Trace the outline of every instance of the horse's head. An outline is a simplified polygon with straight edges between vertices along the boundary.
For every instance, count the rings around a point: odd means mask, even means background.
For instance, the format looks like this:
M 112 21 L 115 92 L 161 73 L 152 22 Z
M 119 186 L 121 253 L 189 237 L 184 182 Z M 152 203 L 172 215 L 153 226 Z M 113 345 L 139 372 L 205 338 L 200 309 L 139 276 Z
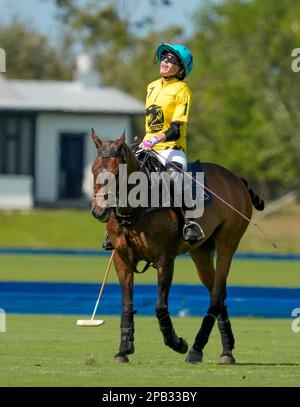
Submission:
M 94 198 L 92 204 L 92 215 L 104 223 L 108 221 L 110 213 L 110 209 L 108 197 L 109 194 L 114 194 L 115 191 L 111 191 L 110 189 L 104 188 L 105 192 L 103 192 L 103 188 L 107 183 L 103 183 L 102 179 L 106 178 L 107 173 L 110 179 L 118 180 L 120 164 L 127 164 L 128 168 L 128 172 L 135 171 L 139 168 L 139 164 L 134 156 L 125 142 L 125 130 L 118 140 L 102 142 L 93 129 L 92 130 L 92 138 L 97 149 L 98 154 L 92 166 L 92 171 L 94 178 Z

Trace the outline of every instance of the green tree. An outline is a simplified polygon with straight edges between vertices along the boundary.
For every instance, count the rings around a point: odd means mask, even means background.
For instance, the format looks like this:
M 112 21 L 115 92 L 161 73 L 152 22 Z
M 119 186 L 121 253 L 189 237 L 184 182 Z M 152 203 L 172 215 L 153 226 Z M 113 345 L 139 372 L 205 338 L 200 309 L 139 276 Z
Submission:
M 154 31 L 154 20 L 150 15 L 136 22 L 130 13 L 135 5 L 127 6 L 127 12 L 124 11 L 124 2 L 102 0 L 81 2 L 74 0 L 54 0 L 57 6 L 59 18 L 73 37 L 73 41 L 93 57 L 95 67 L 101 75 L 101 79 L 104 84 L 117 86 L 137 97 L 144 99 L 147 81 L 151 80 L 156 73 L 153 63 L 154 51 L 158 43 L 165 41 L 172 41 L 183 33 L 179 27 L 169 27 L 164 30 Z M 167 8 L 173 4 L 170 0 L 152 0 L 153 7 Z M 148 33 L 145 35 L 137 34 L 137 30 Z
M 95 68 L 100 73 L 102 84 L 116 86 L 138 98 L 144 100 L 148 82 L 159 76 L 158 67 L 153 64 L 154 51 L 159 43 L 163 41 L 172 42 L 183 34 L 179 27 L 170 27 L 158 31 L 154 30 L 154 20 L 149 16 L 139 21 L 133 19 L 129 9 L 125 14 L 123 9 L 117 1 L 97 1 L 93 0 L 81 3 L 75 0 L 55 0 L 58 10 L 58 16 L 76 43 L 93 58 Z M 137 135 L 142 138 L 144 134 L 144 118 L 139 117 L 135 123 Z M 171 6 L 172 2 L 168 0 L 157 0 L 152 7 L 166 8 Z M 143 35 L 137 34 L 138 30 L 147 33 Z
M 50 46 L 47 37 L 30 28 L 26 23 L 18 20 L 14 20 L 8 25 L 0 25 L 0 42 L 1 48 L 5 49 L 7 58 L 6 65 L 6 75 L 8 78 L 21 79 L 54 79 L 59 80 L 68 79 L 72 79 L 72 72 L 73 72 L 71 60 L 68 56 L 69 46 L 67 40 L 61 44 L 61 48 L 56 49 Z
M 291 50 L 299 46 L 300 42 L 299 20 L 300 14 L 299 4 L 291 0 L 255 0 L 251 1 L 227 0 L 220 4 L 208 2 L 196 18 L 198 29 L 190 44 L 195 56 L 196 64 L 191 80 L 191 85 L 194 91 L 194 100 L 190 130 L 192 141 L 192 151 L 198 151 L 202 159 L 216 161 L 247 177 L 267 196 L 276 195 L 297 181 L 300 148 L 299 137 L 299 102 L 300 78 L 291 69 Z

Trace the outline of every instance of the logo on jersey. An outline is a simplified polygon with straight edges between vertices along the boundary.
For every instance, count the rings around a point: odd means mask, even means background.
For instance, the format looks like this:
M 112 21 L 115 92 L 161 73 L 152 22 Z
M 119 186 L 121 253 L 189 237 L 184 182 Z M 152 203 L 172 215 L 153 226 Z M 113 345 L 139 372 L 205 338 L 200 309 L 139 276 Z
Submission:
M 148 127 L 151 133 L 154 133 L 159 132 L 162 130 L 164 123 L 164 117 L 163 112 L 161 107 L 153 104 L 146 109 L 146 118 Z

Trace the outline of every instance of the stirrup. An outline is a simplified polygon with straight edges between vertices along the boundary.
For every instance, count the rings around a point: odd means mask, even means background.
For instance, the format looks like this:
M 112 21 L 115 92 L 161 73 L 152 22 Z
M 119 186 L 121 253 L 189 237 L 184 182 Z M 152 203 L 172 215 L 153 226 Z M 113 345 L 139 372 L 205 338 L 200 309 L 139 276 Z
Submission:
M 114 249 L 112 245 L 112 243 L 109 237 L 107 232 L 106 232 L 104 237 L 104 241 L 102 245 L 102 248 L 106 250 L 112 250 Z
M 102 245 L 102 248 L 105 250 L 110 251 L 108 250 L 112 250 L 114 249 L 110 241 L 109 242 L 105 241 L 104 241 Z
M 197 222 L 193 221 L 190 220 L 189 223 L 184 225 L 183 230 L 183 234 L 184 240 L 188 242 L 191 241 L 194 243 L 195 242 L 197 242 L 205 238 L 205 236 L 204 232 L 202 228 Z M 187 231 L 187 230 L 191 225 L 195 225 L 197 226 L 199 230 L 197 238 L 194 240 L 185 239 L 185 235 Z

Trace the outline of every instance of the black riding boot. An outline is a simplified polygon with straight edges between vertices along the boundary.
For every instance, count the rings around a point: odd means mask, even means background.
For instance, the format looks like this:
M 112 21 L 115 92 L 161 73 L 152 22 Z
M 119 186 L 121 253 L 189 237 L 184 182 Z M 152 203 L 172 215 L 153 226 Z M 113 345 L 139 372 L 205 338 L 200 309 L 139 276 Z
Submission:
M 183 235 L 184 241 L 190 244 L 194 244 L 205 238 L 205 235 L 200 225 L 194 221 L 189 219 L 187 219 L 188 223 L 184 225 L 183 231 Z
M 112 243 L 107 232 L 106 232 L 104 236 L 104 241 L 102 247 L 106 250 L 112 250 L 114 249 L 112 245 Z
M 200 241 L 205 237 L 203 230 L 200 225 L 193 220 L 188 218 L 184 215 L 188 223 L 185 224 L 183 230 L 183 235 L 184 241 L 190 244 L 194 244 Z M 174 201 L 176 204 L 176 196 L 182 195 L 183 191 L 182 188 L 184 187 L 182 184 L 182 173 L 178 170 L 183 168 L 182 164 L 175 162 L 172 163 L 176 165 L 174 167 L 170 164 L 166 166 L 168 172 L 174 187 Z M 189 195 L 190 193 L 190 202 L 192 202 L 192 190 L 187 189 Z M 183 210 L 188 209 L 185 207 L 185 203 L 183 203 Z

